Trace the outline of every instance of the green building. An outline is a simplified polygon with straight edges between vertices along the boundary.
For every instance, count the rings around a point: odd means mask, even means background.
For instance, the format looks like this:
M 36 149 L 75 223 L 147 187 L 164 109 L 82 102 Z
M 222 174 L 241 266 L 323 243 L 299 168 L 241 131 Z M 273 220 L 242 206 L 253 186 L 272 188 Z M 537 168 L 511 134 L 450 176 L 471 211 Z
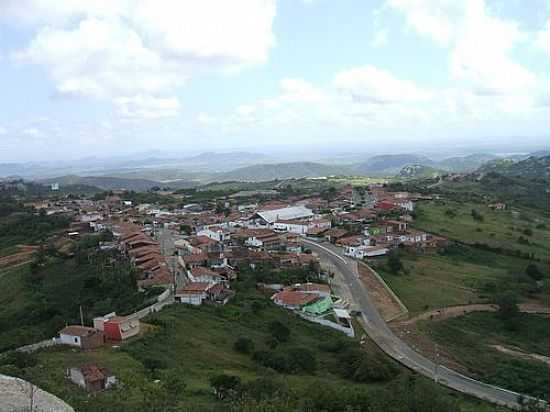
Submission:
M 302 311 L 308 314 L 313 315 L 319 315 L 327 312 L 331 310 L 333 302 L 330 296 L 324 296 L 326 297 L 321 297 L 313 302 L 306 305 L 302 307 Z

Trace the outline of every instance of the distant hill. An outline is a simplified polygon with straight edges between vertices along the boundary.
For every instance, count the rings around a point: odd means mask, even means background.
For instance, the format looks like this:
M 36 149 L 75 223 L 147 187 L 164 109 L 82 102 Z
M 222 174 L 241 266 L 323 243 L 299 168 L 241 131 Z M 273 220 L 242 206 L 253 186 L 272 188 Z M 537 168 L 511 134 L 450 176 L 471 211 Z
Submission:
M 38 182 L 44 184 L 59 183 L 61 189 L 65 186 L 69 186 L 80 185 L 97 187 L 103 190 L 114 190 L 121 189 L 139 191 L 146 191 L 154 187 L 160 187 L 169 186 L 175 189 L 179 189 L 193 187 L 194 183 L 183 180 L 174 181 L 166 184 L 156 181 L 144 179 L 134 179 L 114 177 L 98 176 L 90 176 L 82 177 L 74 175 L 68 175 L 55 178 L 45 179 Z
M 420 165 L 416 164 L 405 166 L 400 172 L 398 177 L 405 179 L 416 179 L 435 178 L 442 175 L 446 173 L 445 171 L 428 166 Z
M 517 162 L 505 159 L 489 163 L 483 166 L 478 170 L 477 174 L 486 174 L 490 172 L 496 173 L 503 176 L 516 178 L 531 179 L 550 179 L 550 156 L 538 157 L 532 156 L 524 160 Z
M 448 158 L 436 163 L 438 168 L 452 172 L 469 172 L 474 171 L 484 164 L 488 162 L 492 161 L 498 158 L 497 156 L 489 154 L 471 154 L 473 155 L 454 157 Z
M 327 165 L 310 162 L 294 162 L 290 163 L 270 164 L 262 164 L 244 167 L 228 172 L 215 175 L 212 179 L 220 182 L 227 181 L 245 181 L 254 182 L 289 179 L 293 178 L 316 177 L 350 174 L 352 173 L 351 169 L 346 167 Z
M 412 154 L 400 154 L 396 155 L 381 155 L 370 158 L 364 162 L 354 166 L 356 173 L 364 175 L 394 175 L 400 172 L 403 167 L 410 165 L 419 165 L 430 166 L 434 165 L 434 161 L 424 156 Z

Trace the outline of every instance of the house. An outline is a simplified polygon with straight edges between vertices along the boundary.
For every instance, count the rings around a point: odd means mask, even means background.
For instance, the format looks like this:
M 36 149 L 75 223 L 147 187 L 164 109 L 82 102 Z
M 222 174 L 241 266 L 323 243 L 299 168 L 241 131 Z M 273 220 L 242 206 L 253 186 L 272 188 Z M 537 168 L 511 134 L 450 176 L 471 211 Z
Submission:
M 90 392 L 98 392 L 110 388 L 117 384 L 117 378 L 106 368 L 91 364 L 87 364 L 80 367 L 74 367 L 67 369 L 67 377 L 74 383 Z
M 217 242 L 224 242 L 230 240 L 230 234 L 228 230 L 219 226 L 212 226 L 210 227 L 206 227 L 201 230 L 197 231 L 197 236 L 205 236 Z
M 190 282 L 184 288 L 176 290 L 175 300 L 179 302 L 198 306 L 203 304 L 206 301 L 225 304 L 234 293 L 225 287 L 222 283 L 198 282 Z
M 325 239 L 332 243 L 334 243 L 340 239 L 345 237 L 349 235 L 348 231 L 344 229 L 338 228 L 334 228 L 327 230 L 324 234 Z
M 286 289 L 273 295 L 271 299 L 275 304 L 291 310 L 301 311 L 308 314 L 315 315 L 319 315 L 327 312 L 332 309 L 332 300 L 330 295 L 323 295 L 306 291 L 294 290 L 286 288 Z
M 226 281 L 226 278 L 218 273 L 208 268 L 204 267 L 194 267 L 189 270 L 188 275 L 189 279 L 193 282 L 206 283 L 217 283 Z
M 305 306 L 312 303 L 318 299 L 318 295 L 304 292 L 300 291 L 288 290 L 284 290 L 277 293 L 272 296 L 271 299 L 274 303 L 285 308 L 292 310 L 301 310 Z
M 213 284 L 209 282 L 191 282 L 181 289 L 177 289 L 175 296 L 175 300 L 179 302 L 194 305 L 201 305 L 208 297 L 208 291 L 212 288 Z
M 130 317 L 117 316 L 114 312 L 101 317 L 97 317 L 93 320 L 95 328 L 102 331 L 109 340 L 116 341 L 122 341 L 139 334 L 140 330 L 140 323 L 138 319 L 128 318 Z
M 490 209 L 495 210 L 501 211 L 502 210 L 506 210 L 506 206 L 507 207 L 505 203 L 503 203 L 497 202 L 499 203 L 489 204 L 488 206 Z
M 77 325 L 70 325 L 59 331 L 59 340 L 61 344 L 73 346 L 83 349 L 94 349 L 103 346 L 105 342 L 105 337 L 103 332 L 96 328 L 88 327 Z

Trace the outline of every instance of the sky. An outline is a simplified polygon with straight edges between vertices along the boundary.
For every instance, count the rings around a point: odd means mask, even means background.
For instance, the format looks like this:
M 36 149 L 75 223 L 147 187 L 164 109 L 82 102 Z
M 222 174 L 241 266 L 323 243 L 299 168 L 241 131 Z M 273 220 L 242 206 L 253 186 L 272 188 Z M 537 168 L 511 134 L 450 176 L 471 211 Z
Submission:
M 550 146 L 550 0 L 92 0 L 0 0 L 0 162 L 72 159 L 91 156 L 101 157 L 157 150 L 181 153 L 209 150 L 263 150 L 280 147 L 318 148 L 397 152 L 461 145 L 527 148 Z

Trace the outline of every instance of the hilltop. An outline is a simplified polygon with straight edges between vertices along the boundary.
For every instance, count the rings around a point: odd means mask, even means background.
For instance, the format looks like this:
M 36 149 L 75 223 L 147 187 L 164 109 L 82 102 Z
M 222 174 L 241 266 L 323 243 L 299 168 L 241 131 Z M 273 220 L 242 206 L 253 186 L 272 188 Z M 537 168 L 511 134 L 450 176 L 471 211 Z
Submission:
M 289 163 L 269 164 L 262 164 L 244 167 L 225 173 L 216 175 L 214 180 L 221 181 L 267 181 L 279 179 L 303 178 L 307 177 L 311 178 L 350 174 L 351 170 L 344 166 L 334 166 L 311 162 L 293 162 Z

